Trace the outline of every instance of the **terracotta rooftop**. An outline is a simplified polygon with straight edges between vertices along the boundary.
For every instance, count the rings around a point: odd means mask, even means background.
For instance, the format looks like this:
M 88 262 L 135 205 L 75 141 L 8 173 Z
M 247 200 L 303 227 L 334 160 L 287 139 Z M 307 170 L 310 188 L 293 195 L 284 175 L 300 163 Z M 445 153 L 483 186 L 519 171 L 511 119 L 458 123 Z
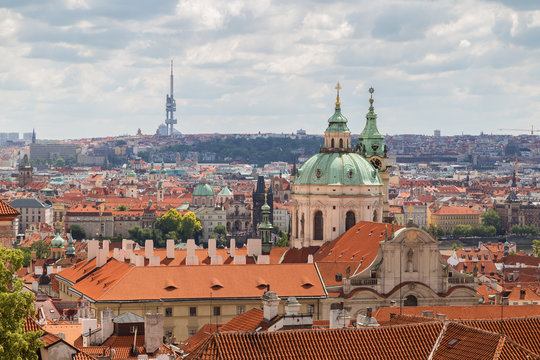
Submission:
M 388 224 L 361 221 L 346 232 L 334 240 L 323 244 L 319 250 L 314 254 L 314 262 L 316 262 L 321 272 L 326 287 L 327 286 L 342 285 L 336 279 L 336 274 L 341 273 L 344 278 L 349 267 L 351 276 L 359 273 L 371 265 L 375 259 L 379 250 L 380 242 L 386 240 L 387 236 L 392 235 L 392 226 Z M 394 225 L 394 233 L 403 228 L 403 226 Z
M 15 217 L 19 215 L 20 215 L 19 211 L 14 208 L 2 200 L 0 200 L 0 216 L 6 216 Z
M 534 316 L 540 316 L 540 306 L 536 305 L 521 305 L 517 306 L 511 305 L 501 307 L 500 305 L 483 305 L 479 306 L 428 306 L 406 307 L 387 307 L 376 310 L 373 315 L 379 323 L 389 322 L 391 313 L 415 316 L 421 316 L 423 311 L 433 311 L 434 314 L 444 314 L 448 320 L 472 320 L 510 318 L 522 318 Z
M 297 359 L 353 359 L 394 360 L 427 359 L 434 344 L 442 328 L 442 323 L 433 323 L 408 326 L 399 326 L 379 328 L 351 329 L 302 330 L 269 332 L 221 332 L 215 333 L 190 354 L 187 359 Z
M 220 265 L 217 272 L 217 266 L 145 266 L 138 267 L 111 259 L 105 265 L 72 286 L 74 290 L 94 300 L 107 301 L 133 301 L 157 299 L 187 299 L 208 298 L 212 292 L 212 298 L 235 298 L 239 297 L 260 298 L 269 283 L 280 296 L 313 297 L 324 297 L 325 293 L 321 282 L 314 264 L 292 264 L 270 265 L 257 264 L 247 265 Z

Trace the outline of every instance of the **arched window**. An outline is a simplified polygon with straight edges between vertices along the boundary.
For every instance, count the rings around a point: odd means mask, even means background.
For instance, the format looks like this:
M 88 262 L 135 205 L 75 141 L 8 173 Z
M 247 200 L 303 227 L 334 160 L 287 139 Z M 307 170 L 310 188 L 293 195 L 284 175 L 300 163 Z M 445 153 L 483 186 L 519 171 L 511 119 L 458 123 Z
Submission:
M 342 148 L 343 148 L 343 139 L 339 139 L 339 147 Z
M 301 220 L 300 219 L 301 224 L 300 233 L 300 237 L 303 238 L 305 233 L 304 230 L 305 221 L 304 217 L 304 213 L 302 213 Z
M 404 302 L 404 306 L 417 306 L 418 302 L 417 298 L 413 295 L 409 295 L 405 298 Z
M 315 213 L 314 218 L 314 234 L 313 239 L 316 240 L 323 240 L 323 217 L 322 210 L 321 212 L 320 210 Z
M 331 139 L 331 148 L 334 148 L 334 139 Z
M 345 225 L 346 231 L 353 227 L 356 224 L 355 215 L 353 211 L 348 211 L 346 214 Z
M 295 216 L 295 238 L 298 238 L 298 230 L 299 224 L 298 211 L 296 211 Z
M 377 221 L 378 217 L 377 210 L 374 210 L 373 215 L 373 222 L 377 222 L 378 220 Z

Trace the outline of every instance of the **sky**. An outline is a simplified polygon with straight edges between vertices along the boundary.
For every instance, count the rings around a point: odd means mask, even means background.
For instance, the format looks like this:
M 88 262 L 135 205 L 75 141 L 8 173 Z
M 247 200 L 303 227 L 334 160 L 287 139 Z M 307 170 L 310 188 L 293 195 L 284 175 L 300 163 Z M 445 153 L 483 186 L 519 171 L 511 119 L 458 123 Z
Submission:
M 153 134 L 165 118 L 165 98 L 169 90 L 170 60 L 174 61 L 177 128 L 181 133 L 253 133 L 258 132 L 291 133 L 304 128 L 309 134 L 322 134 L 334 109 L 336 83 L 340 81 L 342 110 L 353 133 L 362 132 L 369 105 L 369 88 L 373 87 L 379 130 L 385 134 L 433 134 L 433 130 L 440 128 L 442 135 L 492 133 L 519 133 L 499 129 L 519 129 L 540 128 L 540 3 L 536 0 L 389 1 L 173 0 L 1 0 L 0 8 L 0 132 L 30 132 L 35 127 L 38 139 L 84 138 L 135 134 L 139 128 L 146 134 Z

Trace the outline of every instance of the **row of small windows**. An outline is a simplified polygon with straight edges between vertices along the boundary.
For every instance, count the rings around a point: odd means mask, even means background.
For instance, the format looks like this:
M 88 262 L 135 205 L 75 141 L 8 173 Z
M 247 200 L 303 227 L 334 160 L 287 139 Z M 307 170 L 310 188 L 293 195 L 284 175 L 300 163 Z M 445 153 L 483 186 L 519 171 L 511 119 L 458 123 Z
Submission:
M 245 313 L 246 309 L 245 305 L 237 305 L 236 308 L 236 315 L 240 315 Z M 213 306 L 212 313 L 213 316 L 221 316 L 221 306 Z M 193 306 L 194 307 L 189 307 L 189 316 L 192 317 L 196 317 L 197 315 L 197 307 Z M 172 317 L 173 315 L 173 309 L 172 307 L 168 307 L 166 308 L 165 309 L 165 317 Z M 308 304 L 308 313 L 313 314 L 315 311 L 315 304 Z

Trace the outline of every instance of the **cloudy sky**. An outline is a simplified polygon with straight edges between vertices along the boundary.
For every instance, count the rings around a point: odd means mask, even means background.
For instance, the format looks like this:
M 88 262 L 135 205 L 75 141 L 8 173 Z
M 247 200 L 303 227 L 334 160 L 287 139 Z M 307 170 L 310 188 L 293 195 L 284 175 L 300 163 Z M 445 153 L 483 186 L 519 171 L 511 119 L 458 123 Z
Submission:
M 502 133 L 497 129 L 540 127 L 540 3 L 536 0 L 391 1 L 171 0 L 1 0 L 0 8 L 0 131 L 30 131 L 35 127 L 39 138 L 72 138 L 132 134 L 139 128 L 150 135 L 165 118 L 165 96 L 168 92 L 170 59 L 175 62 L 175 93 L 180 132 L 187 133 L 292 132 L 302 128 L 311 133 L 322 133 L 333 110 L 336 81 L 342 84 L 342 109 L 354 134 L 362 130 L 368 106 L 368 87 L 375 87 L 375 104 L 381 132 L 390 134 L 407 133 L 432 134 L 434 129 L 441 129 L 444 135 L 455 134 Z

